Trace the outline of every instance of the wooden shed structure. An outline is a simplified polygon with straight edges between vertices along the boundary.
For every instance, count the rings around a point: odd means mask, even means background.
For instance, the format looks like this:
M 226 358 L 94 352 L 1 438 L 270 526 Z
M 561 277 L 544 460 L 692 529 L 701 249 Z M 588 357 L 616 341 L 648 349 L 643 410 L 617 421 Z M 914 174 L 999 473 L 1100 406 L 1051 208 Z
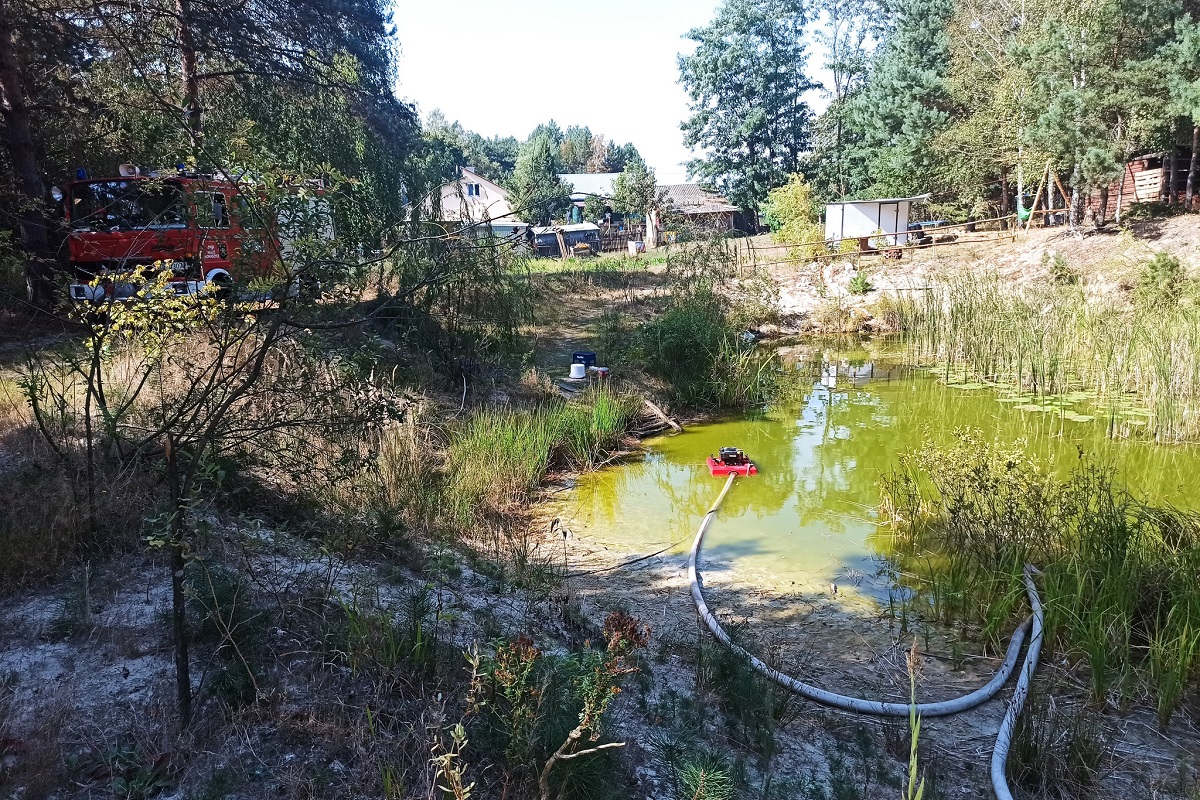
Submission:
M 1089 199 L 1088 209 L 1093 213 L 1099 212 L 1102 206 L 1106 206 L 1106 216 L 1113 216 L 1118 210 L 1123 213 L 1136 203 L 1173 202 L 1181 204 L 1185 201 L 1186 185 L 1191 156 L 1190 148 L 1178 147 L 1173 154 L 1169 152 L 1149 153 L 1133 157 L 1125 164 L 1121 176 L 1107 188 L 1107 198 L 1103 192 L 1093 192 Z

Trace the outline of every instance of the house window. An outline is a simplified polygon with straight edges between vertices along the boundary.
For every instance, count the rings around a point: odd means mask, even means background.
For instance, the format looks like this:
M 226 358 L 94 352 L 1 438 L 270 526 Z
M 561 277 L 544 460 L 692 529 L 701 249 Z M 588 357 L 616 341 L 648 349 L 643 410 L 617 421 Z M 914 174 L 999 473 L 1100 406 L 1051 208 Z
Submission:
M 480 189 L 480 185 L 476 183 L 469 183 L 466 185 L 467 189 L 467 195 L 471 197 L 477 197 L 481 195 Z

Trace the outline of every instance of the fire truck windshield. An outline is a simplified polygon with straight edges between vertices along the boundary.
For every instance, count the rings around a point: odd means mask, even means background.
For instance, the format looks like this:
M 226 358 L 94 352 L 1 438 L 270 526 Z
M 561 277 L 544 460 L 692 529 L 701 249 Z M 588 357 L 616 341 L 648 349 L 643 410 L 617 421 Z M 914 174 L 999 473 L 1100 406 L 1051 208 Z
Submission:
M 115 180 L 73 184 L 70 214 L 72 227 L 77 230 L 115 230 L 181 228 L 187 228 L 187 214 L 181 187 L 178 183 L 153 180 Z

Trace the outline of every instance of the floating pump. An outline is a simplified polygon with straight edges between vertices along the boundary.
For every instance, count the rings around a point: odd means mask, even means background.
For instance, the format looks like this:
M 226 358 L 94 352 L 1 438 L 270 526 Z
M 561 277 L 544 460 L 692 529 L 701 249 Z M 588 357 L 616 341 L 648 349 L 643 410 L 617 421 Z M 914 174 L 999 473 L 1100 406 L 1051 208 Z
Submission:
M 707 459 L 707 464 L 713 476 L 723 476 L 732 475 L 747 476 L 757 474 L 757 467 L 745 454 L 740 448 L 732 447 L 722 447 L 716 457 L 709 455 Z

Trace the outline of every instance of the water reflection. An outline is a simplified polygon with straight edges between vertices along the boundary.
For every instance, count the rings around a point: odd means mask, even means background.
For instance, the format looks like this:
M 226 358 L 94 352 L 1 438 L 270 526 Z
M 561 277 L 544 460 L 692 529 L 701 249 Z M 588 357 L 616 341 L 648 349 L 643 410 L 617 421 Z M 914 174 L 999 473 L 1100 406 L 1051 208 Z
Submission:
M 932 376 L 876 352 L 825 353 L 807 347 L 781 352 L 784 362 L 807 377 L 788 403 L 691 428 L 685 434 L 648 441 L 645 458 L 582 477 L 566 510 L 591 540 L 622 552 L 648 553 L 674 544 L 673 553 L 685 553 L 699 521 L 719 491 L 722 480 L 708 475 L 705 457 L 727 444 L 743 448 L 759 464 L 759 475 L 737 481 L 708 537 L 705 571 L 731 568 L 740 580 L 806 595 L 831 595 L 830 583 L 837 583 L 840 601 L 885 602 L 897 591 L 889 561 L 889 537 L 876 516 L 880 477 L 896 467 L 898 454 L 918 448 L 926 441 L 949 441 L 955 428 L 972 426 L 1006 443 L 1020 442 L 1031 453 L 1066 474 L 1084 453 L 1112 466 L 1135 493 L 1186 508 L 1198 505 L 1186 478 L 1200 467 L 1197 449 L 1107 438 L 1103 422 L 1069 422 L 1048 414 L 1030 414 L 998 401 L 995 393 L 946 387 Z

